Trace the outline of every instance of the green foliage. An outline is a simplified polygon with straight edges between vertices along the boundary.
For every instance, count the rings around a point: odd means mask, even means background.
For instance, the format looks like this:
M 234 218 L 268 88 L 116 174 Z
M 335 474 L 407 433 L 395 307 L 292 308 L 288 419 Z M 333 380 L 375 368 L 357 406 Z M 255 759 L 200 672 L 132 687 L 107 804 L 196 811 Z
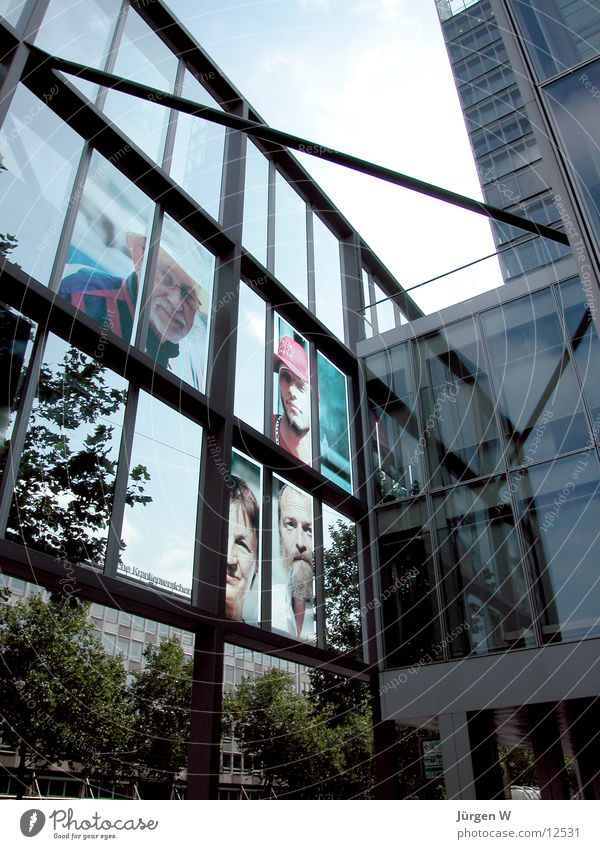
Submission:
M 521 747 L 517 747 L 499 746 L 499 759 L 504 771 L 508 785 L 527 786 L 537 786 L 538 781 L 535 773 L 533 753 L 529 750 Z
M 114 771 L 123 751 L 129 747 L 129 714 L 125 690 L 125 671 L 119 659 L 108 657 L 87 620 L 88 606 L 68 599 L 44 601 L 40 596 L 32 596 L 27 601 L 0 605 L 0 701 L 3 720 L 2 735 L 4 742 L 20 749 L 22 768 L 36 768 L 65 761 L 81 763 L 83 774 Z
M 99 364 L 74 348 L 68 348 L 60 367 L 53 369 L 46 363 L 42 366 L 38 388 L 38 401 L 31 416 L 9 518 L 7 537 L 74 563 L 85 562 L 101 565 L 104 559 L 108 524 L 114 491 L 117 461 L 113 447 L 114 427 L 103 420 L 121 407 L 125 400 L 125 392 L 107 385 L 104 370 Z M 125 499 L 128 504 L 144 504 L 152 499 L 142 494 L 149 475 L 144 466 L 137 466 L 131 473 L 131 483 Z
M 130 695 L 135 727 L 134 742 L 134 761 L 137 774 L 150 779 L 175 781 L 177 774 L 187 766 L 188 746 L 191 714 L 192 660 L 186 657 L 180 644 L 176 640 L 162 641 L 159 646 L 148 646 L 144 653 L 146 663 L 142 672 L 136 674 Z
M 330 648 L 339 652 L 355 652 L 361 644 L 361 631 L 358 564 L 355 526 L 340 521 L 330 527 L 331 543 L 324 551 L 325 601 L 328 641 Z
M 296 692 L 288 675 L 277 670 L 272 670 L 256 680 L 244 679 L 233 694 L 225 697 L 224 728 L 232 727 L 241 751 L 250 756 L 267 794 L 274 792 L 277 797 L 304 799 L 368 797 L 372 782 L 370 774 L 372 745 L 369 714 L 351 716 L 346 723 L 334 725 L 329 714 L 318 710 L 312 702 Z

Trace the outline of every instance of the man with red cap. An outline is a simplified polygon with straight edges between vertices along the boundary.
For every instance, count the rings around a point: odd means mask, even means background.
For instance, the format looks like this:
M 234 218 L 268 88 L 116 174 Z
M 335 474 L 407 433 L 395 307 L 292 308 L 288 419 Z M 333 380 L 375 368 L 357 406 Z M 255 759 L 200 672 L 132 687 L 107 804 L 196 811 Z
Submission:
M 276 443 L 305 463 L 311 465 L 312 455 L 310 435 L 310 390 L 307 352 L 301 344 L 288 336 L 282 336 L 274 361 L 275 371 L 279 373 L 279 389 L 283 414 L 274 414 L 273 429 L 273 438 Z

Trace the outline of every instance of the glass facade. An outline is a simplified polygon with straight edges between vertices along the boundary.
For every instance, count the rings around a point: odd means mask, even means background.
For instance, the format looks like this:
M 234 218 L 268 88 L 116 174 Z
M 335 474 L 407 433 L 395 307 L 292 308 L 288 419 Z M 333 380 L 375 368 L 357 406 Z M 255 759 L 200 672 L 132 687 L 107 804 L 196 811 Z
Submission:
M 382 507 L 379 513 L 380 583 L 386 662 L 389 667 L 533 646 L 549 641 L 578 639 L 598 633 L 593 601 L 595 583 L 590 559 L 598 538 L 598 383 L 591 370 L 598 342 L 589 299 L 580 278 L 574 278 L 505 303 L 364 359 L 371 412 L 374 489 L 380 502 L 399 502 L 397 507 Z M 416 605 L 420 622 L 436 622 L 440 603 L 442 632 L 428 629 L 422 646 L 411 606 Z M 415 580 L 426 581 L 411 601 L 403 574 L 416 560 Z M 431 654 L 437 638 L 446 650 Z M 423 491 L 431 493 L 431 502 L 416 497 Z M 421 484 L 414 485 L 417 457 Z M 417 404 L 412 374 L 420 387 Z M 389 591 L 399 581 L 403 592 Z
M 527 42 L 539 81 L 543 81 L 577 65 L 597 55 L 600 51 L 600 18 L 596 5 L 585 0 L 522 0 L 514 0 L 511 4 Z

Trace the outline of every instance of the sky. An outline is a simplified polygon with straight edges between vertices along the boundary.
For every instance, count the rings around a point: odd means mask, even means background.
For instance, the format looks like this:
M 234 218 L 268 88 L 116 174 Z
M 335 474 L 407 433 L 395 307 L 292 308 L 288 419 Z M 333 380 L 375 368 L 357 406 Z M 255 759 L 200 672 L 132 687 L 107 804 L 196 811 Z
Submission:
M 483 198 L 433 0 L 202 0 L 167 0 L 167 4 L 269 125 L 479 199 Z M 494 251 L 489 224 L 485 218 L 300 153 L 301 162 L 406 289 Z M 502 282 L 494 259 L 469 272 L 414 291 L 413 298 L 428 313 Z

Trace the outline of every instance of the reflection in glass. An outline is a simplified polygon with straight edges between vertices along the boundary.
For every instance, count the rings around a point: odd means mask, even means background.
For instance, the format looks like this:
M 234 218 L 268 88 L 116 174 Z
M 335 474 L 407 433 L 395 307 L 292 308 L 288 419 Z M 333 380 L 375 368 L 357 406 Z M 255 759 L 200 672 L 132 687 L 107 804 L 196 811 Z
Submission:
M 425 479 L 424 466 L 425 440 L 419 429 L 416 398 L 410 367 L 409 347 L 407 343 L 368 357 L 365 361 L 371 433 L 370 438 L 372 466 L 375 471 L 375 490 L 378 498 L 385 501 L 391 501 L 417 495 L 422 491 Z
M 300 302 L 306 304 L 308 296 L 307 281 L 306 205 L 289 183 L 277 171 L 276 181 L 275 264 L 275 275 Z
M 25 376 L 29 367 L 29 362 L 35 329 L 35 325 L 14 310 L 0 303 L 0 481 L 2 476 L 13 427 L 21 396 Z
M 171 174 L 174 180 L 215 219 L 219 220 L 221 186 L 224 152 L 225 128 L 211 122 L 183 113 L 178 113 L 176 135 L 171 166 Z M 194 78 L 190 72 L 186 70 L 183 84 L 181 96 L 192 101 L 217 108 L 217 104 L 202 85 Z
M 396 327 L 396 319 L 393 302 L 389 298 L 377 284 L 374 284 L 375 295 L 378 327 L 378 332 L 381 334 Z
M 212 303 L 214 257 L 193 237 L 168 216 L 164 216 L 155 274 L 146 299 L 149 321 L 145 348 L 156 362 L 199 390 L 204 392 L 204 378 L 207 360 L 209 325 Z M 146 242 L 145 236 L 130 236 L 137 267 L 142 265 Z
M 267 261 L 267 232 L 268 210 L 269 164 L 267 159 L 250 140 L 247 141 L 246 162 L 242 245 L 257 259 L 266 267 Z
M 274 389 L 273 394 L 274 408 L 272 436 L 275 443 L 308 465 L 312 464 L 310 394 L 310 380 L 307 341 L 280 317 L 276 317 L 274 344 Z
M 492 399 L 483 350 L 473 320 L 469 319 L 419 341 L 421 394 L 423 409 L 424 431 L 426 437 L 431 478 L 434 486 L 448 485 L 496 471 L 500 456 L 499 440 L 494 414 L 496 402 Z
M 345 490 L 351 492 L 351 476 L 348 422 L 348 406 L 346 378 L 328 359 L 318 352 L 317 359 L 319 402 L 319 423 L 321 466 L 322 473 Z
M 92 68 L 104 69 L 113 33 L 119 18 L 120 0 L 88 0 L 84 3 L 71 0 L 51 0 L 35 39 L 36 45 L 49 53 Z M 91 100 L 94 100 L 98 89 L 97 85 L 70 75 L 69 80 Z
M 239 290 L 239 317 L 237 332 L 234 414 L 257 430 L 263 433 L 264 413 L 265 372 L 265 331 L 266 313 L 265 302 L 242 281 Z
M 344 340 L 344 329 L 340 253 L 340 245 L 338 240 L 317 215 L 313 215 L 313 233 L 315 281 L 316 315 L 340 340 Z
M 0 133 L 0 259 L 7 258 L 43 284 L 48 284 L 54 258 L 83 141 L 41 101 L 19 83 Z
M 6 19 L 11 24 L 15 27 L 17 27 L 21 13 L 26 4 L 25 0 L 1 0 L 0 5 L 0 15 Z
M 102 568 L 104 559 L 113 494 L 126 391 L 126 382 L 62 340 L 50 335 L 44 356 L 36 399 L 29 423 L 8 523 L 7 538 L 75 563 L 84 562 Z M 137 492 L 129 492 L 128 497 L 135 501 L 143 487 Z
M 359 575 L 355 524 L 324 504 L 322 510 L 323 526 L 324 601 L 325 611 L 325 637 L 327 647 L 338 652 L 352 652 L 361 658 L 361 623 Z
M 157 589 L 189 598 L 191 594 L 200 458 L 201 428 L 179 413 L 146 393 L 140 392 L 135 431 L 130 461 L 130 489 L 143 488 L 143 499 L 137 504 L 127 503 L 123 524 L 121 558 L 118 573 L 151 585 Z
M 597 370 L 600 359 L 600 344 L 593 317 L 590 297 L 585 295 L 579 277 L 559 284 L 558 294 L 567 330 L 571 343 L 578 372 L 583 385 L 584 393 L 592 418 L 592 428 L 596 438 L 600 441 L 600 385 Z
M 148 86 L 168 92 L 173 92 L 178 59 L 133 9 L 129 7 L 124 28 L 119 45 L 113 72 L 114 74 Z M 105 100 L 104 111 L 108 118 L 151 158 L 161 164 L 169 111 L 159 104 L 109 89 Z
M 150 226 L 154 205 L 147 196 L 96 152 L 92 156 L 81 199 L 59 291 L 73 306 L 99 323 L 104 331 L 111 330 L 127 342 L 131 340 L 144 254 L 143 249 Z
M 313 557 L 313 528 L 312 499 L 304 492 L 275 478 L 273 482 L 272 587 L 272 626 L 274 630 L 307 642 L 315 642 L 314 580 Z
M 531 568 L 535 577 L 535 589 L 541 613 L 542 633 L 546 640 L 567 640 L 600 635 L 600 619 L 598 615 L 599 574 L 597 557 L 600 523 L 600 468 L 594 449 L 532 468 L 512 476 L 518 491 L 519 509 Z
M 426 663 L 444 660 L 437 595 L 437 587 L 425 501 L 419 500 L 378 512 L 381 596 L 375 599 L 375 607 L 382 607 L 384 649 L 388 668 L 399 667 L 414 663 Z
M 546 0 L 520 0 L 512 4 L 521 26 L 540 81 L 550 78 L 592 57 L 600 51 L 600 18 L 597 5 L 589 0 L 554 0 L 550 3 Z
M 260 549 L 261 527 L 260 504 L 262 500 L 261 479 L 261 467 L 234 450 L 232 458 L 231 475 L 232 480 L 229 485 L 230 498 L 225 609 L 226 618 L 258 625 L 260 618 L 259 608 L 260 590 Z
M 600 152 L 597 141 L 598 111 L 598 93 L 600 89 L 600 61 L 596 61 L 578 73 L 571 74 L 545 88 L 544 92 L 548 105 L 558 127 L 564 146 L 565 155 L 595 231 L 596 239 L 600 238 Z M 592 11 L 590 6 L 590 12 L 595 16 L 597 44 L 600 48 L 600 15 L 597 8 Z
M 448 632 L 460 635 L 451 644 L 451 655 L 460 656 L 470 652 L 480 654 L 503 648 L 532 646 L 535 641 L 525 573 L 521 559 L 510 502 L 510 495 L 505 478 L 495 478 L 482 485 L 465 485 L 457 487 L 433 500 L 440 555 L 446 618 Z
M 372 338 L 374 331 L 375 320 L 374 315 L 374 309 L 370 307 L 371 301 L 369 281 L 369 277 L 368 272 L 363 268 L 361 274 L 362 279 L 363 299 L 363 315 L 364 319 L 363 324 L 365 338 Z
M 498 394 L 501 423 L 509 445 L 510 462 L 527 463 L 544 459 L 582 447 L 587 443 L 589 435 L 579 389 L 566 347 L 566 343 L 550 291 L 546 290 L 523 298 L 481 314 L 483 328 L 492 368 L 492 377 Z

